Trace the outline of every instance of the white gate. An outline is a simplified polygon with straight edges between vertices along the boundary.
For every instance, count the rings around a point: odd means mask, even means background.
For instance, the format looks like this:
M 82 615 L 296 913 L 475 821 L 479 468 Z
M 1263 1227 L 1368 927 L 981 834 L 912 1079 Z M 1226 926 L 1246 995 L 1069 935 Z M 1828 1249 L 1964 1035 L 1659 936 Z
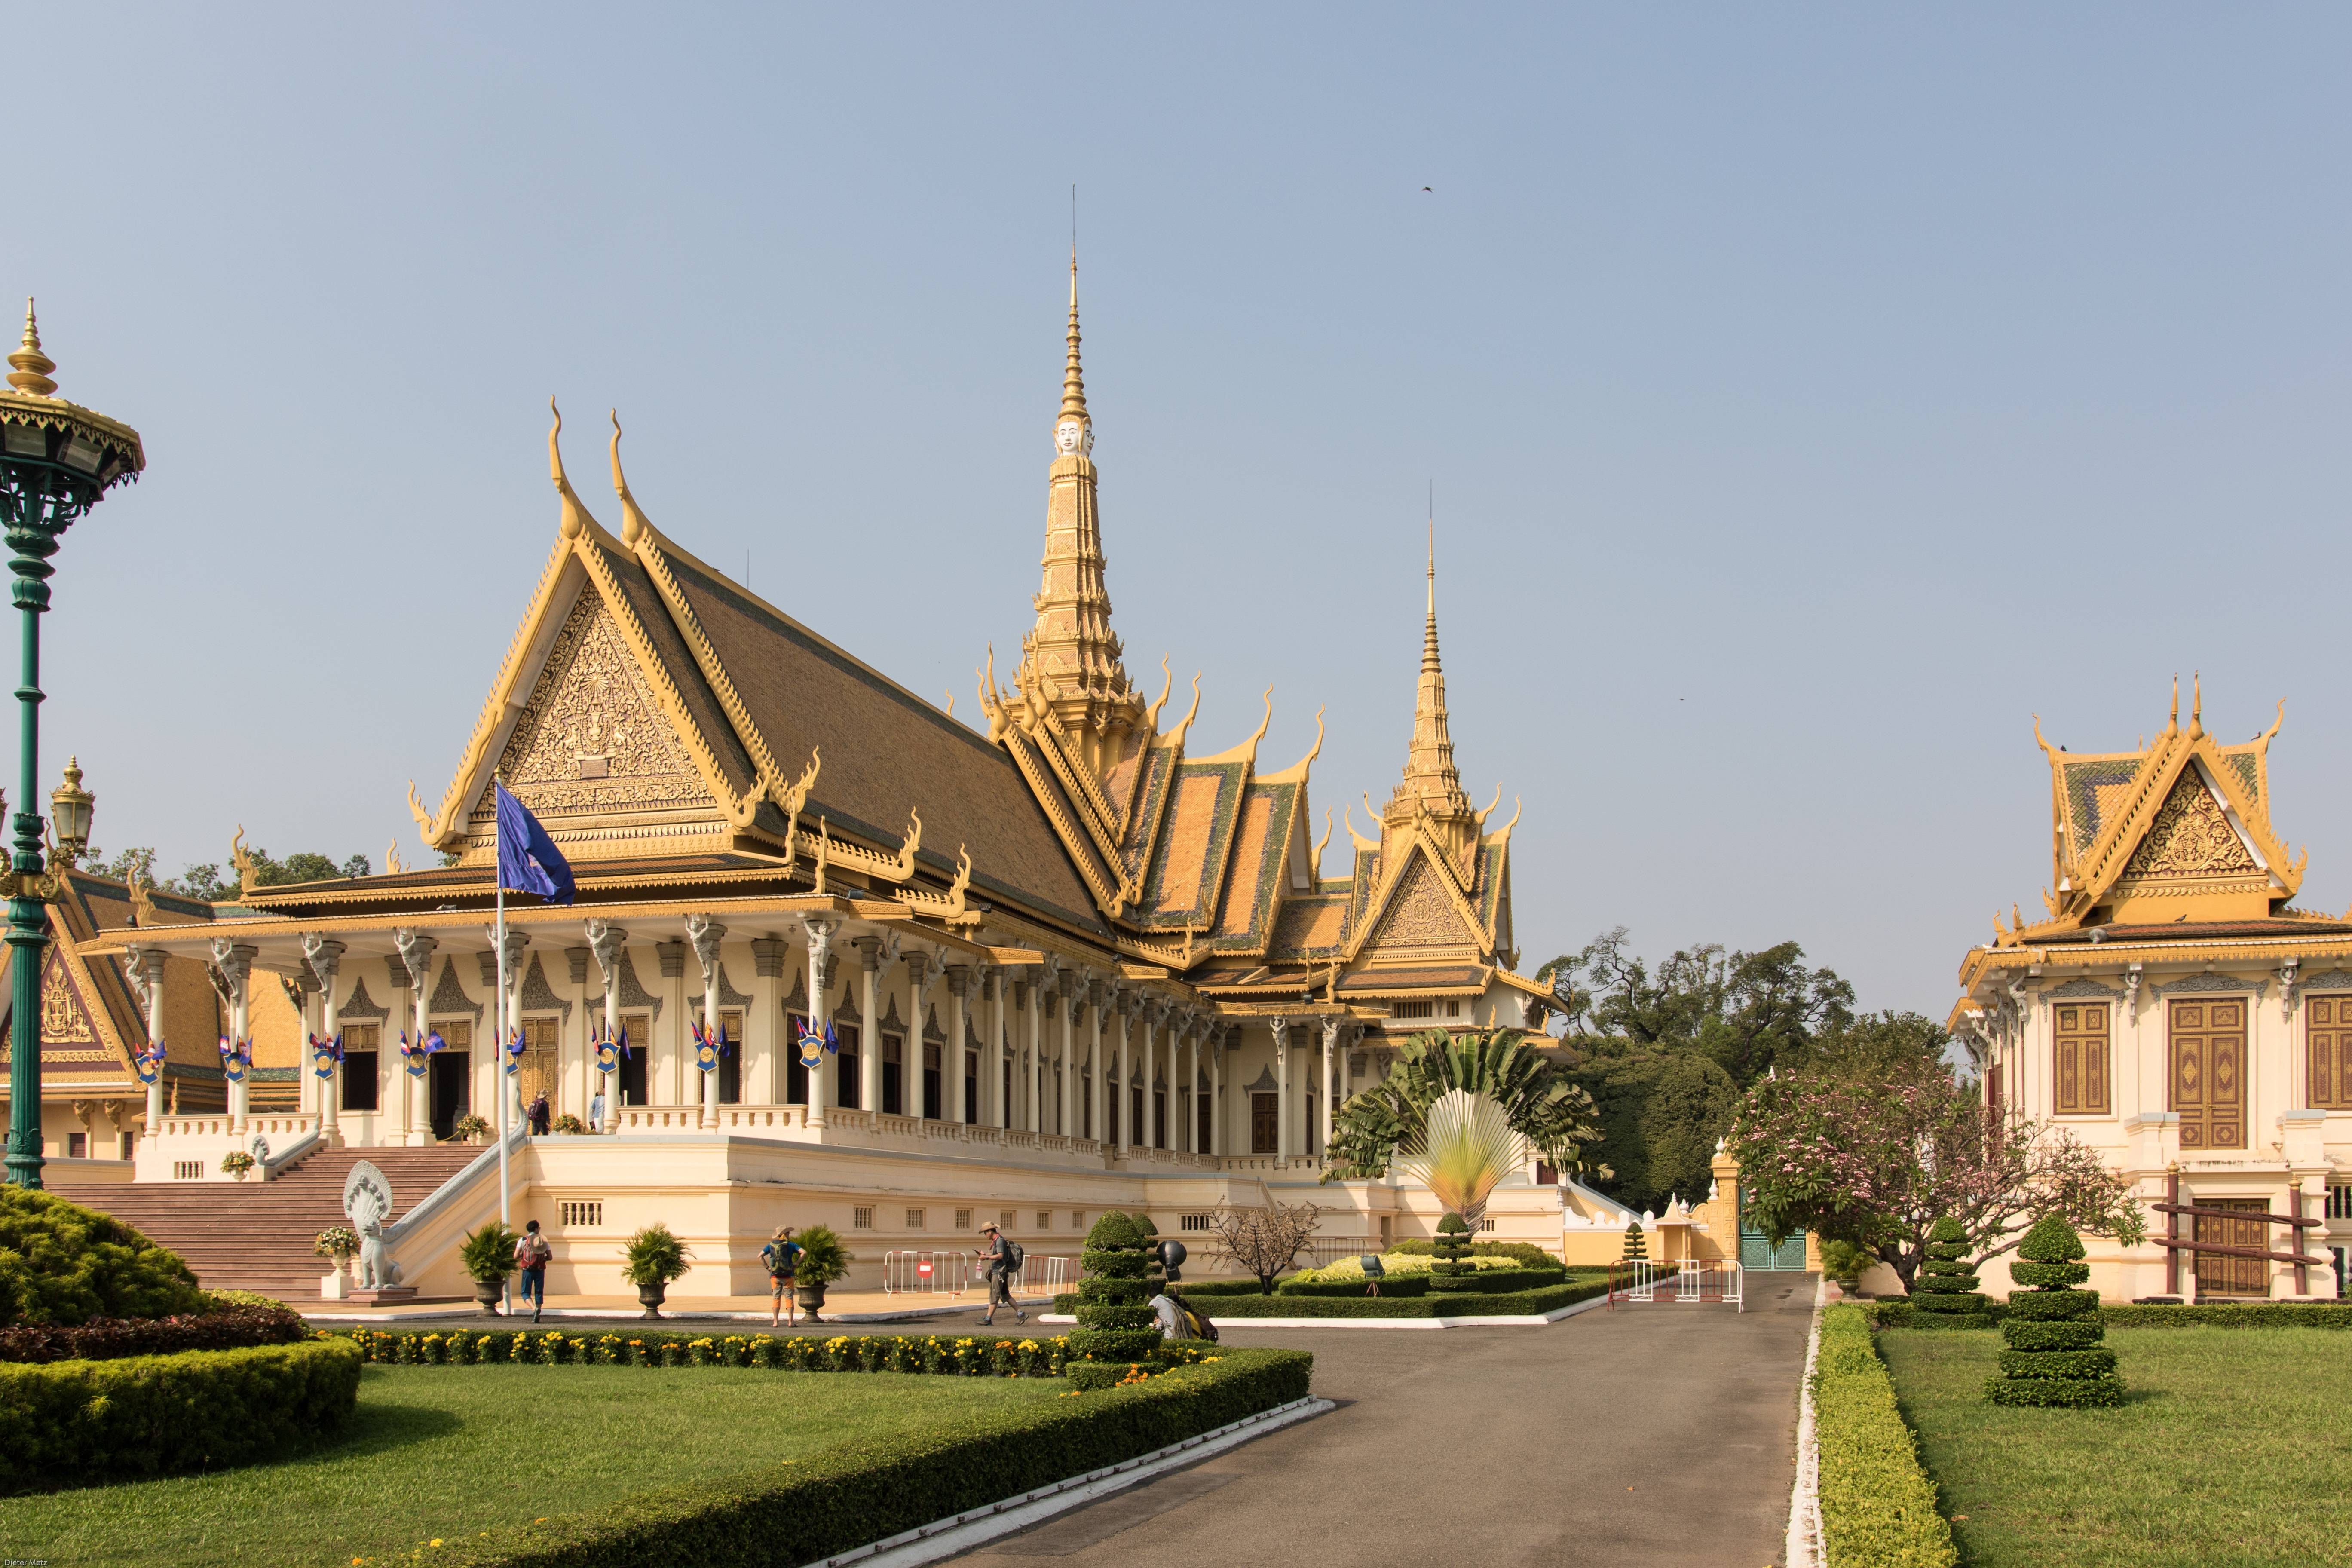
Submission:
M 883 1253 L 883 1287 L 887 1294 L 943 1294 L 961 1299 L 972 1279 L 972 1255 L 968 1252 L 914 1249 L 894 1249 Z
M 1609 1307 L 1612 1311 L 1618 1304 L 1649 1304 L 1662 1301 L 1692 1304 L 1727 1302 L 1744 1313 L 1744 1269 L 1738 1264 L 1709 1260 L 1657 1261 L 1628 1258 L 1611 1264 Z

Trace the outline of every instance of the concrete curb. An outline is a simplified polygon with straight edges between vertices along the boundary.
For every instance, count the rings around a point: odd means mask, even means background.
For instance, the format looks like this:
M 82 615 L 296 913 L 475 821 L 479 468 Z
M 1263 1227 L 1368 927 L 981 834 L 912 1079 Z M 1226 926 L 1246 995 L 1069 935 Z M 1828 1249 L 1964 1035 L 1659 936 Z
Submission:
M 1784 1555 L 1788 1568 L 1823 1568 L 1825 1556 L 1819 1494 L 1819 1459 L 1813 1392 L 1822 1317 L 1828 1286 L 1825 1279 L 1818 1285 L 1811 1316 L 1802 1382 L 1797 1439 L 1796 1466 Z
M 1061 1481 L 829 1557 L 822 1568 L 861 1563 L 874 1568 L 910 1568 L 956 1555 L 1178 1468 L 1183 1468 L 1298 1421 L 1311 1418 L 1336 1407 L 1332 1402 L 1309 1395 L 1136 1458 Z
M 1211 1323 L 1221 1331 L 1231 1329 L 1276 1328 L 1282 1329 L 1349 1328 L 1384 1330 L 1429 1330 L 1503 1326 L 1545 1326 L 1585 1311 L 1606 1306 L 1608 1298 L 1602 1296 L 1574 1303 L 1542 1315 L 1372 1319 L 1347 1318 L 1210 1318 Z M 1038 1318 L 1040 1323 L 1070 1324 L 1077 1321 L 1072 1315 L 1045 1314 Z

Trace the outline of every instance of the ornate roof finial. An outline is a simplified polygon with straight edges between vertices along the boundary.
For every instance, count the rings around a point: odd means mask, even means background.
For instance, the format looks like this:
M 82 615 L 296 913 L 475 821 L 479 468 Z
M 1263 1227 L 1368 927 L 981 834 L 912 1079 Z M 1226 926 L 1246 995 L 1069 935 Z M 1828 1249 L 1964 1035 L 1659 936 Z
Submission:
M 1476 813 L 1462 787 L 1453 754 L 1434 605 L 1433 516 L 1430 525 L 1423 647 L 1416 697 L 1412 741 L 1402 779 L 1391 797 L 1384 820 L 1392 825 L 1408 822 L 1425 809 L 1433 816 L 1467 823 L 1475 821 Z
M 1066 337 L 1066 353 L 1063 399 L 1057 417 L 1056 437 L 1057 449 L 1065 453 L 1088 450 L 1091 445 L 1090 418 L 1086 402 L 1081 359 L 1081 337 L 1077 295 L 1077 268 L 1075 244 L 1071 257 L 1069 312 Z M 1079 427 L 1074 434 L 1067 428 L 1074 420 Z
M 2178 680 L 2177 674 L 2173 677 L 2171 705 L 2168 724 L 2168 733 L 2178 731 Z
M 43 352 L 38 334 L 33 298 L 28 296 L 25 326 L 20 349 L 8 356 L 8 363 L 14 369 L 6 378 L 10 386 L 28 395 L 48 396 L 57 393 L 57 384 L 48 374 L 56 369 L 56 363 Z
M 2189 734 L 2192 739 L 2201 735 L 2203 731 L 2201 721 L 2201 672 L 2192 672 L 2192 716 Z

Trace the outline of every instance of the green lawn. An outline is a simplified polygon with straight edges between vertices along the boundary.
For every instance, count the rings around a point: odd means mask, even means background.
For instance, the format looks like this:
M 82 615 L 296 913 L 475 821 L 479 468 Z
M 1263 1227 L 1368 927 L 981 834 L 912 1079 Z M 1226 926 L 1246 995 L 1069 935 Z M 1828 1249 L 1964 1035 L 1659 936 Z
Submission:
M 1878 1342 L 1962 1553 L 1973 1568 L 2243 1568 L 2284 1563 L 2352 1563 L 2343 1499 L 2352 1491 L 2352 1335 L 2314 1329 L 2177 1328 L 2109 1331 L 2128 1393 L 2122 1409 L 2077 1411 L 1995 1408 L 1981 1398 L 2001 1342 L 1997 1333 L 1885 1331 Z
M 225 1472 L 0 1500 L 0 1558 L 64 1564 L 335 1565 L 479 1530 L 604 1504 L 642 1489 L 746 1470 L 858 1437 L 902 1432 L 966 1412 L 1053 1397 L 1067 1388 L 1061 1380 L 774 1372 L 745 1368 L 369 1366 L 364 1369 L 357 1418 L 339 1440 L 297 1460 Z

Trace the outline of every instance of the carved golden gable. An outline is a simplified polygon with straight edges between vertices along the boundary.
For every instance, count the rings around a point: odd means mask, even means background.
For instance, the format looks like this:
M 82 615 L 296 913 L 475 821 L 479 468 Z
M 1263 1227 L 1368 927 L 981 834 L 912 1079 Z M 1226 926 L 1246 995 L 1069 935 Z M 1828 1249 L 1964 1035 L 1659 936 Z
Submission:
M 500 758 L 500 769 L 510 789 L 554 831 L 601 826 L 617 832 L 630 826 L 691 826 L 720 830 L 719 807 L 654 694 L 608 606 L 597 592 L 583 591 L 555 638 Z M 476 836 L 488 836 L 491 825 L 487 793 L 468 823 Z
M 1479 934 L 1466 928 L 1453 900 L 1440 882 L 1439 873 L 1424 855 L 1417 855 L 1369 941 L 1369 957 L 1384 949 L 1480 944 Z
M 2181 773 L 2124 869 L 2124 878 L 2186 876 L 2254 872 L 2260 868 L 2194 765 Z

